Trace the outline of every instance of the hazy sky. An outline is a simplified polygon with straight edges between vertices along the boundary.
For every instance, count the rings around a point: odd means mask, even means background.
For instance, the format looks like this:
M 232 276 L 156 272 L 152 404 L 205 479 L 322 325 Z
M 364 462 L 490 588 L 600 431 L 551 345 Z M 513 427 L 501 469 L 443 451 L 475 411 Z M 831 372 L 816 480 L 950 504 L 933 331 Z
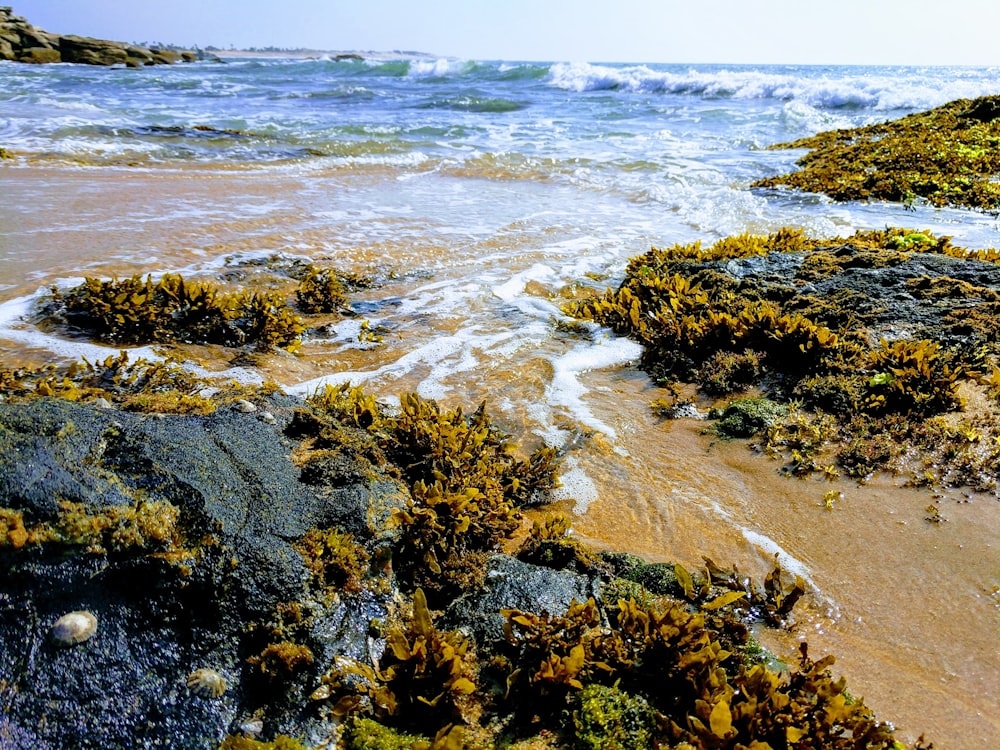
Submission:
M 279 0 L 168 0 L 8 0 L 16 12 L 44 30 L 126 41 L 160 41 L 188 46 L 308 48 L 330 50 L 416 50 L 449 57 L 508 60 L 658 62 L 900 64 L 1000 64 L 1000 3 L 996 0 Z

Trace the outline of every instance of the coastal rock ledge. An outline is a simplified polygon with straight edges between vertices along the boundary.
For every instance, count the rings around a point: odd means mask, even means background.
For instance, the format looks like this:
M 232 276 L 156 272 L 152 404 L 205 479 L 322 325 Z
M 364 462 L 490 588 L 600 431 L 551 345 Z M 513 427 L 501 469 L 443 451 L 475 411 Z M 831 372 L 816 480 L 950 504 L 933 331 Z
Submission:
M 132 67 L 195 61 L 198 57 L 196 52 L 144 47 L 125 43 L 73 35 L 59 35 L 37 29 L 24 18 L 13 13 L 12 7 L 2 6 L 0 10 L 0 60 L 30 63 L 75 63 L 106 66 L 121 65 Z

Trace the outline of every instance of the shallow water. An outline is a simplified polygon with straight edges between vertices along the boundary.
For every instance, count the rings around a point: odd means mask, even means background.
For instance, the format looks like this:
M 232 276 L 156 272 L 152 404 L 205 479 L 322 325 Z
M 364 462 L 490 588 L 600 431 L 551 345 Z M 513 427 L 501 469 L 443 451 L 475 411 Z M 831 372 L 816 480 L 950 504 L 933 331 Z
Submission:
M 702 554 L 760 579 L 778 559 L 810 583 L 791 633 L 761 631 L 761 638 L 790 661 L 804 638 L 815 656 L 833 652 L 850 688 L 911 739 L 924 732 L 942 748 L 1000 747 L 1000 600 L 1000 500 L 955 492 L 939 499 L 944 524 L 924 521 L 931 495 L 887 480 L 863 487 L 841 481 L 842 498 L 828 511 L 821 501 L 830 484 L 780 477 L 778 464 L 737 444 L 712 443 L 698 420 L 659 421 L 648 408 L 658 390 L 633 366 L 640 349 L 599 329 L 575 334 L 558 325 L 561 303 L 585 289 L 617 285 L 628 258 L 649 248 L 789 225 L 827 236 L 887 225 L 928 227 L 975 248 L 999 244 L 995 218 L 965 212 L 833 204 L 812 196 L 747 191 L 747 181 L 789 166 L 796 155 L 758 150 L 762 144 L 946 101 L 949 82 L 974 95 L 987 85 L 991 71 L 930 71 L 894 88 L 893 76 L 877 70 L 655 70 L 641 67 L 460 65 L 447 61 L 420 68 L 397 62 L 365 68 L 302 63 L 162 70 L 145 79 L 68 66 L 27 70 L 0 65 L 0 133 L 18 157 L 0 164 L 0 345 L 4 363 L 58 361 L 118 351 L 42 333 L 28 319 L 39 290 L 83 277 L 178 271 L 237 284 L 276 283 L 247 264 L 279 253 L 377 277 L 379 285 L 351 296 L 357 317 L 322 319 L 298 353 L 267 355 L 256 369 L 231 369 L 232 352 L 200 346 L 178 350 L 191 362 L 248 379 L 270 378 L 303 395 L 328 382 L 357 382 L 386 400 L 410 390 L 471 409 L 485 398 L 503 426 L 530 448 L 544 442 L 568 449 L 557 509 L 571 513 L 576 533 L 593 544 L 698 568 Z M 150 129 L 154 124 L 266 130 L 269 139 L 259 140 Z M 363 319 L 385 331 L 380 345 L 357 341 Z M 83 102 L 77 94 L 104 86 L 106 95 Z M 327 151 L 327 156 L 295 156 L 299 147 Z

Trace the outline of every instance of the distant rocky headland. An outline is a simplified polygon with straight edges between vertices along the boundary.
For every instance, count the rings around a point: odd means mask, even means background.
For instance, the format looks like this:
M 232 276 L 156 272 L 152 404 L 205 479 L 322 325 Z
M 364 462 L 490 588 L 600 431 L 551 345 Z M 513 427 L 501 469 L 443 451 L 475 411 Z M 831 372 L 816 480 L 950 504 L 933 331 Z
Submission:
M 12 7 L 4 6 L 0 8 L 0 59 L 28 63 L 57 63 L 62 62 L 109 66 L 114 65 L 133 67 L 196 61 L 198 53 L 191 51 L 142 46 L 120 42 L 73 35 L 61 35 L 47 32 L 35 27 L 24 18 L 14 14 Z

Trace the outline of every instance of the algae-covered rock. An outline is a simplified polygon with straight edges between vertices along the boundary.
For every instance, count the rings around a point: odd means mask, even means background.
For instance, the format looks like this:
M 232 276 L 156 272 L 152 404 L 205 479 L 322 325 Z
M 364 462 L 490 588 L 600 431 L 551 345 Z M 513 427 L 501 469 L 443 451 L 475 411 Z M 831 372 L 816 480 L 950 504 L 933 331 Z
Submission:
M 768 399 L 738 399 L 728 409 L 714 412 L 720 437 L 762 436 L 761 446 L 771 456 L 789 459 L 788 470 L 799 477 L 817 471 L 836 477 L 838 464 L 852 476 L 863 478 L 878 469 L 903 471 L 901 448 L 921 454 L 928 469 L 919 480 L 962 484 L 993 493 L 1000 453 L 993 448 L 1000 429 L 989 409 L 964 414 L 981 432 L 947 426 L 939 417 L 965 409 L 967 391 L 980 387 L 992 398 L 1000 397 L 1000 252 L 993 248 L 966 250 L 928 232 L 888 227 L 833 239 L 807 237 L 801 230 L 783 229 L 767 236 L 739 235 L 703 247 L 700 242 L 652 250 L 631 260 L 619 289 L 565 306 L 568 313 L 593 320 L 634 338 L 645 346 L 640 365 L 659 382 L 675 389 L 679 381 L 693 382 L 706 397 L 761 394 Z M 660 398 L 652 403 L 659 414 L 669 414 L 676 405 Z M 982 450 L 969 450 L 963 434 L 972 434 Z
M 344 524 L 374 540 L 366 505 L 384 506 L 401 488 L 364 461 L 338 486 L 303 483 L 293 456 L 299 441 L 284 435 L 295 401 L 277 395 L 267 404 L 275 425 L 232 406 L 206 416 L 140 415 L 45 397 L 0 406 L 0 532 L 0 689 L 4 718 L 0 731 L 4 748 L 169 746 L 213 749 L 232 728 L 260 710 L 267 733 L 289 728 L 297 736 L 328 737 L 331 727 L 318 718 L 299 715 L 308 698 L 308 668 L 296 685 L 277 684 L 247 660 L 276 643 L 293 641 L 324 664 L 340 653 L 370 661 L 368 629 L 372 618 L 385 618 L 388 592 L 338 596 L 318 586 L 294 544 L 311 529 Z M 91 614 L 97 631 L 84 640 L 65 646 L 49 633 L 57 619 L 72 610 Z M 215 676 L 201 689 L 203 675 Z
M 989 96 L 972 100 L 960 99 L 928 111 L 913 114 L 898 120 L 849 129 L 822 132 L 818 135 L 770 147 L 776 149 L 802 148 L 811 150 L 798 161 L 801 171 L 756 181 L 754 187 L 786 186 L 828 195 L 838 201 L 864 200 L 886 200 L 910 204 L 920 198 L 935 206 L 959 206 L 994 211 L 1000 208 L 1000 187 L 996 179 L 1000 171 L 1000 97 Z
M 594 596 L 598 585 L 597 581 L 590 577 L 530 564 L 506 555 L 496 555 L 488 559 L 485 584 L 482 589 L 473 591 L 453 601 L 446 611 L 445 623 L 449 627 L 459 627 L 471 633 L 478 643 L 495 643 L 503 640 L 505 617 L 499 613 L 506 609 L 520 609 L 538 612 L 560 613 L 566 610 L 573 600 L 584 601 Z
M 765 398 L 749 398 L 734 401 L 721 410 L 711 412 L 710 416 L 718 419 L 714 426 L 715 431 L 720 437 L 735 438 L 747 438 L 764 431 L 787 413 L 787 407 Z
M 573 713 L 573 722 L 575 746 L 581 750 L 630 750 L 652 746 L 655 733 L 655 713 L 645 700 L 638 696 L 631 696 L 616 688 L 590 684 L 577 697 L 577 706 Z

